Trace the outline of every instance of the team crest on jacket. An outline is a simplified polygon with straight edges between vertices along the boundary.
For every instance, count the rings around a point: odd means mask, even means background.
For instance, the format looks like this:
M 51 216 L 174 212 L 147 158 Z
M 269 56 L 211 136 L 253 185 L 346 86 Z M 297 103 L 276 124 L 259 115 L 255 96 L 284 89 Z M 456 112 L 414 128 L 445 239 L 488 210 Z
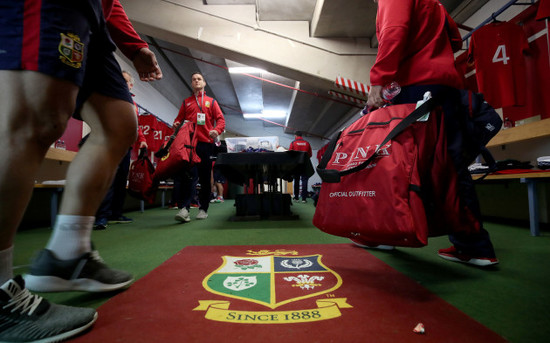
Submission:
M 62 62 L 74 68 L 79 68 L 81 67 L 84 55 L 84 45 L 81 41 L 78 35 L 70 33 L 65 34 L 61 33 L 61 39 L 58 48 L 60 55 L 59 57 Z
M 342 283 L 341 277 L 335 272 L 322 263 L 322 255 L 316 254 L 301 256 L 296 255 L 290 256 L 222 256 L 222 265 L 205 277 L 202 283 L 204 288 L 210 292 L 229 299 L 225 301 L 215 300 L 201 300 L 199 306 L 193 310 L 207 312 L 205 318 L 218 321 L 241 323 L 274 324 L 319 321 L 339 317 L 341 314 L 339 309 L 352 307 L 346 303 L 346 299 L 327 297 L 327 294 L 339 288 Z M 237 309 L 230 309 L 231 299 L 237 299 L 262 305 L 270 309 L 269 311 L 249 311 L 245 308 Z M 276 308 L 289 303 L 308 300 L 309 307 L 316 303 L 318 307 L 287 311 L 272 311 Z

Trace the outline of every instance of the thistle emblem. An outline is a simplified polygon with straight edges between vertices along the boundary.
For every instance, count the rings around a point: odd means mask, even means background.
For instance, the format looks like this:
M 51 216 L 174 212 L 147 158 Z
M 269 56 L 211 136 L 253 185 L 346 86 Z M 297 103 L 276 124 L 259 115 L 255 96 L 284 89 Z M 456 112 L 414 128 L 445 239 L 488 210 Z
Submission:
M 310 260 L 306 259 L 292 259 L 290 260 L 286 259 L 281 262 L 281 265 L 286 268 L 295 269 L 302 269 L 307 268 L 312 266 L 313 264 Z

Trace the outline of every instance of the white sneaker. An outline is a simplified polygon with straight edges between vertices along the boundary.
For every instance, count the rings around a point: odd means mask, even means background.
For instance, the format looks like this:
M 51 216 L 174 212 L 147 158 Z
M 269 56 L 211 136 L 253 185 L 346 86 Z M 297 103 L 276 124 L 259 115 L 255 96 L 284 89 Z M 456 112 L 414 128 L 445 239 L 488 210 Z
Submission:
M 206 219 L 208 216 L 207 212 L 201 209 L 200 208 L 198 215 L 197 213 L 196 219 L 202 220 L 200 219 Z
M 175 217 L 176 222 L 177 221 L 184 222 L 190 222 L 191 218 L 190 220 L 189 212 L 186 208 L 182 208 Z
M 386 245 L 370 245 L 358 239 L 349 239 L 351 240 L 353 244 L 362 248 L 370 249 L 387 250 L 394 250 L 395 248 L 394 246 Z

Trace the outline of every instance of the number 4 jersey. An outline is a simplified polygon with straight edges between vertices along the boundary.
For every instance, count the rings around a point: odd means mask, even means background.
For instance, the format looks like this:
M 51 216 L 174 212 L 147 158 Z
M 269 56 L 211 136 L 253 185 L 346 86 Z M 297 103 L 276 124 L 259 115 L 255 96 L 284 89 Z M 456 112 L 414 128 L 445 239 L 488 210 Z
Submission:
M 525 66 L 523 53 L 528 50 L 529 46 L 526 36 L 522 28 L 517 25 L 506 22 L 488 24 L 476 31 L 472 36 L 469 51 L 469 62 L 475 61 L 476 75 L 479 91 L 483 93 L 488 103 L 497 108 L 512 106 L 520 106 L 525 104 Z

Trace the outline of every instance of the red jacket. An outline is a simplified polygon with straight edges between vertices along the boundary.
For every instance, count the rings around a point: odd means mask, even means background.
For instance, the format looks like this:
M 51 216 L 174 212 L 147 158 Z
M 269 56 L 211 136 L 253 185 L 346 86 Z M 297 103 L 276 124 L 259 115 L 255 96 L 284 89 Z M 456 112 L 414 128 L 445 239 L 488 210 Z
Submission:
M 185 99 L 173 124 L 177 126 L 185 120 L 197 123 L 197 113 L 204 113 L 206 116 L 206 121 L 205 125 L 197 125 L 198 141 L 201 142 L 206 142 L 213 143 L 213 139 L 209 135 L 210 130 L 216 130 L 220 134 L 224 132 L 225 128 L 225 120 L 222 112 L 217 102 L 213 98 L 209 97 L 203 93 L 196 97 L 193 95 Z
M 309 142 L 305 141 L 301 136 L 297 136 L 295 140 L 290 144 L 289 150 L 296 151 L 300 151 L 307 152 L 309 157 L 313 156 L 312 155 L 312 150 L 310 145 Z
M 413 85 L 445 85 L 457 88 L 462 88 L 462 80 L 454 65 L 454 58 L 451 40 L 456 44 L 461 39 L 457 27 L 438 0 L 378 0 L 378 7 L 376 28 L 379 45 L 376 61 L 370 72 L 370 84 L 384 86 L 395 80 L 402 86 Z
M 125 12 L 119 0 L 103 0 L 102 2 L 104 15 L 106 19 L 109 32 L 116 45 L 125 56 L 132 61 L 136 54 L 141 48 L 148 47 L 147 43 L 141 39 L 134 29 Z

